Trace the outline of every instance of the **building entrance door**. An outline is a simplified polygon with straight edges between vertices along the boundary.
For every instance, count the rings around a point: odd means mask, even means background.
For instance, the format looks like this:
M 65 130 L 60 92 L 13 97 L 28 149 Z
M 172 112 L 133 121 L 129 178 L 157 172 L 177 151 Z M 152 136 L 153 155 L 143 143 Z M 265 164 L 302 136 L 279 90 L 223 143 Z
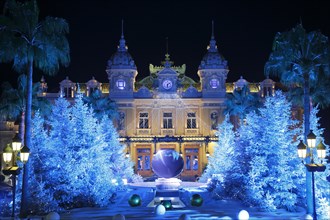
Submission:
M 200 164 L 199 157 L 199 148 L 197 147 L 195 148 L 185 148 L 183 157 L 184 161 L 184 170 L 182 174 L 182 176 L 186 176 L 195 177 L 195 175 L 200 175 L 199 168 Z
M 137 173 L 143 177 L 151 176 L 152 175 L 151 162 L 151 148 L 149 147 L 145 148 L 137 148 L 136 151 L 137 151 L 136 154 L 137 155 L 136 160 L 136 173 Z

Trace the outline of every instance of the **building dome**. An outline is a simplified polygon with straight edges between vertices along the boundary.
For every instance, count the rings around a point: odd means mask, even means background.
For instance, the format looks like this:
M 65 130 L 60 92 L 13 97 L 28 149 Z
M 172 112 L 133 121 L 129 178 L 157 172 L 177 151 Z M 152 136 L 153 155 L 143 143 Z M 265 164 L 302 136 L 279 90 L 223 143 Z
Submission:
M 210 41 L 210 45 L 208 46 L 208 50 L 206 54 L 204 56 L 200 64 L 199 69 L 228 69 L 227 62 L 224 58 L 218 51 L 215 40 L 213 35 L 213 33 Z
M 234 83 L 234 89 L 238 89 L 237 88 L 241 89 L 245 86 L 248 86 L 249 84 L 250 83 L 241 76 L 240 79 L 235 82 Z
M 103 83 L 98 82 L 93 76 L 91 80 L 90 80 L 86 83 L 87 87 L 92 88 L 100 88 L 102 84 Z
M 125 44 L 125 40 L 123 34 L 119 42 L 119 45 L 117 50 L 111 57 L 108 61 L 107 64 L 107 69 L 137 69 L 134 61 L 132 57 L 128 52 L 127 50 L 127 46 Z
M 66 76 L 66 79 L 65 79 L 60 82 L 60 86 L 65 88 L 69 88 L 75 86 L 75 83 L 70 80 L 68 76 Z

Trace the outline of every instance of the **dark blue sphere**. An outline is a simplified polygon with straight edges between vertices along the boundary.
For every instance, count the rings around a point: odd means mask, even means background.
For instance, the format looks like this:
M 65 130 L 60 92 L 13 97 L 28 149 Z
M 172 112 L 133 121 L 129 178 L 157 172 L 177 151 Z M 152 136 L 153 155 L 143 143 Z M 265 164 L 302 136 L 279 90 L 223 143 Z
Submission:
M 194 194 L 191 199 L 191 204 L 192 206 L 196 206 L 198 207 L 202 205 L 203 203 L 203 198 L 198 194 Z
M 168 210 L 174 208 L 172 207 L 172 203 L 171 200 L 164 200 L 164 202 L 163 200 L 161 204 L 167 209 L 165 210 Z
M 141 204 L 141 197 L 139 195 L 135 194 L 134 194 L 129 198 L 128 202 L 130 206 L 135 207 L 140 206 Z
M 155 173 L 156 174 L 160 177 L 165 178 L 172 178 L 178 176 L 182 171 L 184 166 L 184 162 L 182 157 L 174 150 L 161 150 L 157 152 L 157 154 L 153 157 L 152 164 L 152 168 Z

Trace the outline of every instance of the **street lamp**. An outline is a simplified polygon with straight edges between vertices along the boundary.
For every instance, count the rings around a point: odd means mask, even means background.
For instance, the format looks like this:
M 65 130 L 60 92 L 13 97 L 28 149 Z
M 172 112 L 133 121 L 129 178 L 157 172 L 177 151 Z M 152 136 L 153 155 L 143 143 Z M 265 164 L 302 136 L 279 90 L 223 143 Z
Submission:
M 209 158 L 210 154 L 208 150 L 206 152 L 206 157 Z
M 320 159 L 324 159 L 326 155 L 326 149 L 323 143 L 321 142 L 319 143 L 317 147 L 316 146 L 316 136 L 311 130 L 309 134 L 307 136 L 307 147 L 301 140 L 297 147 L 298 153 L 298 157 L 302 159 L 302 163 L 306 157 L 310 157 L 310 163 L 304 164 L 308 171 L 312 173 L 312 183 L 313 203 L 313 220 L 317 220 L 316 208 L 315 191 L 314 172 L 324 172 L 326 168 L 326 167 L 322 162 L 319 164 L 314 163 L 314 157 L 313 153 L 315 146 L 317 149 L 317 154 Z M 309 152 L 308 153 L 307 148 L 309 148 Z
M 125 155 L 126 158 L 129 158 L 130 156 L 129 150 L 129 146 L 127 146 L 127 151 Z
M 23 162 L 24 166 L 25 164 L 28 160 L 30 151 L 28 147 L 24 146 L 21 150 L 21 143 L 19 138 L 17 134 L 16 134 L 12 142 L 12 148 L 9 143 L 7 146 L 3 151 L 3 159 L 6 164 L 6 168 L 3 169 L 3 174 L 7 175 L 11 175 L 12 183 L 13 198 L 12 217 L 15 217 L 15 213 L 16 187 L 16 180 L 17 175 L 19 175 L 21 169 L 17 165 L 17 156 L 20 151 L 19 159 Z M 13 157 L 13 166 L 9 166 L 12 160 Z

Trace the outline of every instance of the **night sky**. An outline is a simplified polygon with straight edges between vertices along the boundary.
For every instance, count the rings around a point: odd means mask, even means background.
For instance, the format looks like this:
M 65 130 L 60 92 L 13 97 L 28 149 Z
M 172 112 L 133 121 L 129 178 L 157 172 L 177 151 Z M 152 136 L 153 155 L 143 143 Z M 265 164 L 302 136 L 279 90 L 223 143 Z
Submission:
M 58 91 L 58 83 L 67 76 L 75 82 L 86 82 L 94 76 L 99 82 L 108 82 L 105 70 L 107 61 L 116 50 L 121 34 L 121 20 L 124 19 L 124 34 L 129 51 L 136 63 L 138 70 L 137 80 L 149 75 L 149 64 L 160 65 L 166 52 L 166 38 L 168 38 L 168 51 L 175 65 L 187 64 L 186 74 L 196 80 L 198 67 L 208 45 L 211 34 L 211 21 L 214 20 L 214 32 L 219 51 L 227 59 L 230 71 L 228 75 L 227 83 L 238 80 L 241 75 L 250 82 L 258 82 L 264 79 L 264 65 L 270 53 L 274 36 L 278 32 L 288 31 L 301 21 L 307 31 L 320 30 L 324 34 L 330 37 L 330 15 L 326 0 L 318 1 L 284 1 L 280 0 L 272 1 L 178 1 L 144 1 L 82 0 L 78 1 L 58 0 L 39 0 L 41 17 L 50 16 L 66 18 L 70 26 L 70 32 L 68 36 L 71 52 L 71 63 L 69 67 L 60 69 L 56 77 L 45 76 L 46 80 L 49 85 L 49 91 Z M 10 65 L 0 64 L 0 80 L 15 83 L 18 74 L 11 71 Z M 322 127 L 326 127 L 327 144 L 329 144 L 330 127 L 326 117 L 321 120 Z M 39 81 L 42 74 L 37 71 L 34 75 L 34 81 Z M 326 111 L 322 110 L 322 115 L 326 116 Z M 0 0 L 1 9 L 4 0 Z

